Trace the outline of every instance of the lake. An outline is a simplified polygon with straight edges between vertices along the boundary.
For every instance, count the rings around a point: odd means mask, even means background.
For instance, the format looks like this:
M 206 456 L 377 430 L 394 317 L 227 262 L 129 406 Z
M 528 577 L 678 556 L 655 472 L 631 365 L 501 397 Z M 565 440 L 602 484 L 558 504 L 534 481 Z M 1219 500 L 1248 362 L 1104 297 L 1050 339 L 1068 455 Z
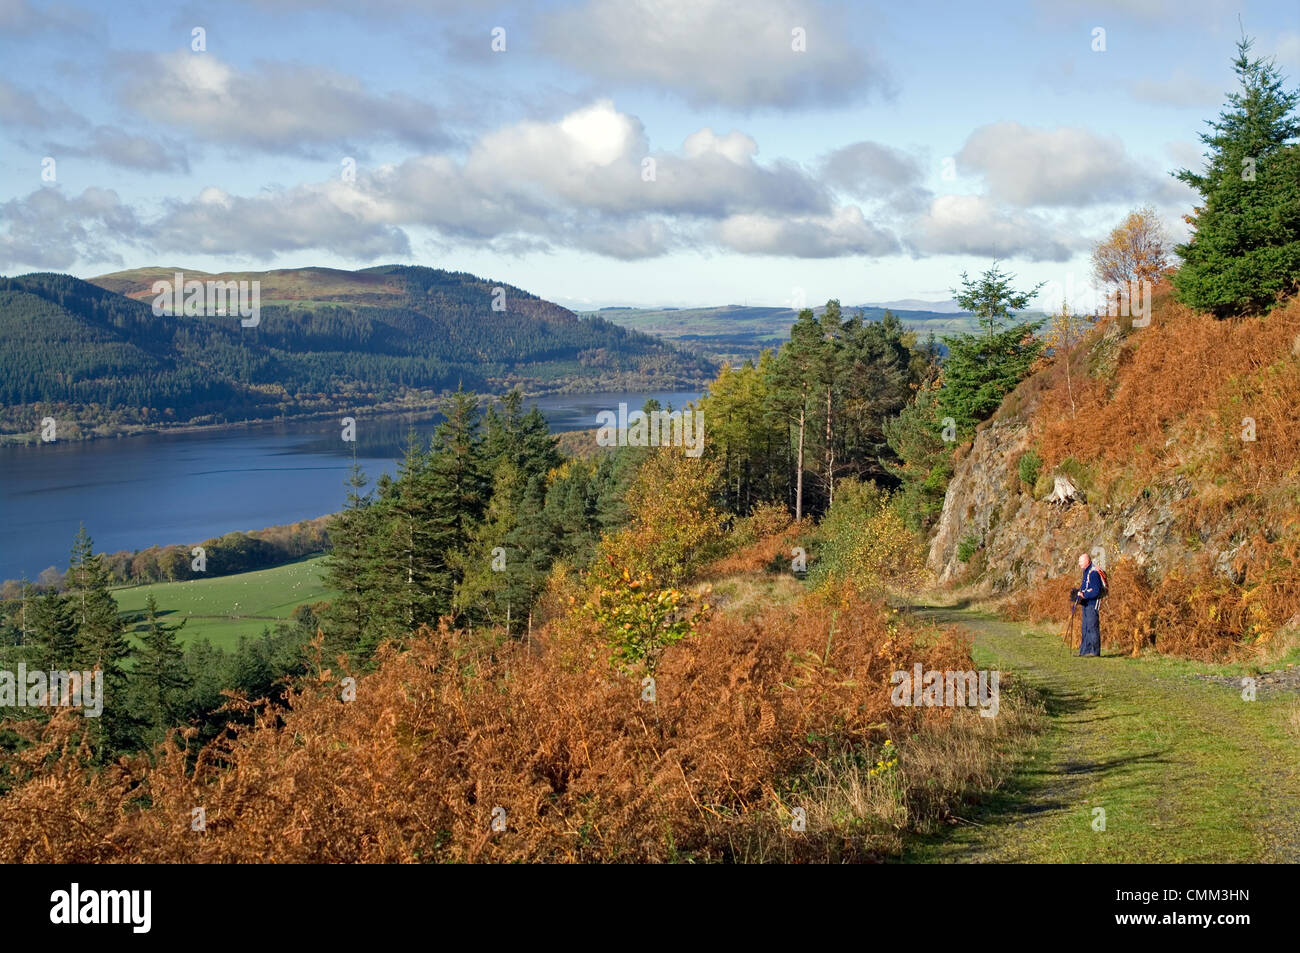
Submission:
M 228 430 L 150 435 L 0 448 L 0 579 L 32 578 L 51 565 L 65 570 L 73 537 L 83 521 L 99 552 L 136 550 L 155 545 L 196 543 L 232 531 L 246 531 L 317 517 L 343 508 L 346 480 L 354 447 L 342 440 L 339 420 L 281 421 Z M 595 428 L 599 410 L 616 410 L 620 401 L 637 410 L 651 397 L 677 409 L 700 396 L 699 392 L 641 392 L 550 396 L 528 401 L 542 410 L 554 432 Z M 393 474 L 411 426 L 427 438 L 441 418 L 414 421 L 410 415 L 359 419 L 356 436 L 356 455 L 372 484 L 382 472 Z

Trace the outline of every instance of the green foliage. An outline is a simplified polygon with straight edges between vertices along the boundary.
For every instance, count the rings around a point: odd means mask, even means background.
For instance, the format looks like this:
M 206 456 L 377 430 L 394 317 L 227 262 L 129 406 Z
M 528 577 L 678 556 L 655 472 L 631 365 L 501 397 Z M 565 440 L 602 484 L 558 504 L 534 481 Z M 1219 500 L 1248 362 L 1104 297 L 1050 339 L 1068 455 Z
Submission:
M 329 558 L 328 584 L 339 593 L 325 613 L 327 647 L 368 658 L 382 639 L 399 637 L 447 616 L 458 624 L 507 626 L 511 636 L 525 633 L 528 613 L 544 588 L 552 565 L 561 558 L 585 565 L 604 532 L 627 517 L 619 508 L 630 477 L 630 456 L 606 453 L 596 460 L 562 462 L 544 417 L 535 408 L 524 414 L 521 394 L 513 391 L 481 415 L 472 396 L 459 390 L 444 406 L 445 418 L 427 448 L 412 438 L 395 479 L 381 478 L 375 493 L 362 497 L 360 477 L 353 479 L 347 505 L 330 529 L 335 546 Z
M 809 568 L 809 580 L 817 587 L 831 587 L 847 583 L 864 592 L 876 591 L 889 584 L 911 582 L 923 568 L 919 538 L 907 526 L 897 507 L 893 505 L 888 494 L 880 490 L 875 484 L 846 479 L 837 490 L 835 502 L 817 528 L 816 551 Z
M 1002 273 L 996 261 L 976 280 L 971 280 L 964 271 L 961 275 L 962 289 L 952 289 L 956 301 L 962 309 L 973 313 L 976 317 L 980 328 L 990 337 L 1002 329 L 1003 325 L 1010 320 L 1014 311 L 1023 311 L 1044 283 L 1039 284 L 1029 291 L 1017 291 L 1010 285 L 1015 276 Z M 970 335 L 956 335 L 959 339 Z
M 185 623 L 170 625 L 160 619 L 156 601 L 151 593 L 147 600 L 145 626 L 137 653 L 131 681 L 133 708 L 140 718 L 150 726 L 154 740 L 159 740 L 168 729 L 178 724 L 185 711 L 185 696 L 195 681 L 185 668 L 184 652 L 177 639 L 177 634 Z
M 1228 106 L 1200 137 L 1207 148 L 1207 164 L 1201 172 L 1184 169 L 1174 175 L 1200 192 L 1204 204 L 1188 219 L 1195 229 L 1190 241 L 1176 250 L 1184 262 L 1172 280 L 1178 299 L 1189 306 L 1222 317 L 1269 309 L 1279 297 L 1300 288 L 1300 147 L 1292 142 L 1300 133 L 1300 119 L 1293 113 L 1300 98 L 1300 90 L 1285 91 L 1281 74 L 1271 61 L 1250 58 L 1251 40 L 1242 38 L 1234 65 L 1242 89 L 1229 95 Z
M 950 351 L 944 363 L 943 379 L 938 398 L 938 416 L 954 418 L 959 435 L 967 436 L 972 433 L 976 424 L 992 416 L 1004 399 L 1027 374 L 1040 353 L 1042 344 L 1033 334 L 1041 322 L 1020 323 L 1003 330 L 980 335 L 965 335 L 944 339 Z
M 845 319 L 838 302 L 831 300 L 819 316 L 811 309 L 802 310 L 790 332 L 790 339 L 776 353 L 764 352 L 757 365 L 747 362 L 739 368 L 724 367 L 702 403 L 709 435 L 706 454 L 722 466 L 722 502 L 731 513 L 744 514 L 761 502 L 781 502 L 799 517 L 825 510 L 839 480 L 851 478 L 893 481 L 887 466 L 893 453 L 885 435 L 885 422 L 906 406 L 913 390 L 933 358 L 933 344 L 921 347 L 893 314 L 886 311 L 879 321 L 866 321 L 860 313 Z
M 900 490 L 893 500 L 908 526 L 915 533 L 926 534 L 941 515 L 947 484 L 952 474 L 952 444 L 943 441 L 941 422 L 938 417 L 938 386 L 929 383 L 918 391 L 915 398 L 896 417 L 886 422 L 883 429 L 893 455 L 899 462 L 888 466 L 889 472 L 899 483 Z
M 592 573 L 588 582 L 594 584 L 591 598 L 582 605 L 582 614 L 604 630 L 619 665 L 627 671 L 641 664 L 648 671 L 653 672 L 664 649 L 690 635 L 709 610 L 708 603 L 698 604 L 679 588 L 659 585 L 651 574 L 632 576 L 627 569 L 620 570 L 611 556 L 607 562 Z
M 1042 459 L 1036 451 L 1030 449 L 1021 456 L 1018 462 L 1017 468 L 1020 481 L 1024 486 L 1032 489 L 1036 484 L 1042 465 Z
M 962 539 L 959 544 L 957 551 L 957 556 L 960 561 L 964 563 L 968 563 L 981 546 L 982 542 L 981 538 L 977 535 L 972 534 Z

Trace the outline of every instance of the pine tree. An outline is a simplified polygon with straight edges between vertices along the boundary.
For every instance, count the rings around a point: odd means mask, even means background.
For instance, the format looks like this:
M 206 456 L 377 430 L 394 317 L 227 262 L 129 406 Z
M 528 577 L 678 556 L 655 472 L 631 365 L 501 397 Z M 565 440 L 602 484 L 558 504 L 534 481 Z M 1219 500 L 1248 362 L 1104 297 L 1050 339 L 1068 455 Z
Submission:
M 1300 99 L 1300 90 L 1285 91 L 1283 78 L 1271 60 L 1250 59 L 1251 40 L 1244 37 L 1239 41 L 1234 66 L 1242 90 L 1228 95 L 1228 106 L 1200 137 L 1208 149 L 1204 171 L 1179 170 L 1174 176 L 1199 191 L 1204 202 L 1187 220 L 1195 230 L 1189 242 L 1176 250 L 1184 262 L 1172 280 L 1177 297 L 1188 306 L 1223 317 L 1268 309 L 1281 296 L 1295 292 L 1300 285 L 1300 147 L 1292 142 L 1300 133 L 1300 119 L 1293 113 Z
M 116 603 L 109 591 L 107 574 L 101 554 L 94 553 L 91 538 L 82 525 L 74 541 L 67 578 L 71 603 L 78 633 L 77 657 L 81 667 L 91 670 L 99 669 L 103 672 L 104 710 L 100 717 L 94 720 L 93 742 L 98 756 L 105 757 L 134 747 L 139 721 L 130 710 L 128 665 L 133 652 Z
M 952 445 L 944 440 L 938 409 L 939 388 L 935 380 L 923 383 L 914 400 L 894 418 L 886 422 L 883 429 L 893 456 L 899 463 L 887 463 L 886 468 L 901 486 L 897 504 L 910 529 L 921 534 L 927 533 L 941 513 L 948 483 L 952 473 Z
M 326 613 L 326 650 L 332 654 L 356 649 L 362 643 L 370 629 L 369 594 L 377 541 L 371 495 L 363 492 L 367 480 L 354 458 L 346 484 L 347 490 L 345 509 L 332 520 L 329 529 L 331 550 L 326 562 L 326 585 L 336 593 Z
M 1014 311 L 1024 310 L 1043 284 L 1028 291 L 1016 291 L 1011 284 L 1014 276 L 1002 273 L 995 262 L 976 282 L 962 272 L 962 290 L 953 289 L 957 301 L 962 308 L 976 315 L 983 334 L 962 334 L 943 338 L 950 352 L 943 366 L 943 381 L 938 400 L 939 415 L 953 418 L 960 433 L 969 435 L 976 424 L 990 416 L 1005 397 L 1027 373 L 1043 346 L 1033 335 L 1042 322 L 1023 322 L 1008 325 Z
M 818 362 L 822 347 L 822 328 L 811 309 L 803 309 L 792 327 L 790 340 L 779 350 L 774 371 L 776 398 L 783 408 L 793 432 L 795 447 L 794 462 L 794 506 L 796 519 L 801 519 L 804 511 L 804 473 L 809 417 L 818 379 Z
M 454 568 L 460 580 L 456 587 L 453 609 L 457 617 L 464 617 L 482 623 L 510 625 L 520 607 L 512 604 L 508 580 L 517 570 L 524 554 L 507 545 L 508 538 L 517 526 L 516 501 L 522 493 L 520 472 L 511 462 L 503 461 L 497 468 L 485 516 L 466 549 L 454 559 Z
M 28 609 L 28 619 L 31 659 L 46 671 L 57 670 L 80 670 L 81 664 L 78 655 L 78 629 L 71 602 L 51 588 L 39 597 L 31 600 Z
M 178 724 L 185 707 L 187 695 L 194 682 L 186 669 L 184 652 L 176 637 L 185 624 L 171 625 L 160 620 L 155 597 L 151 594 L 147 597 L 145 609 L 145 628 L 140 635 L 141 645 L 137 651 L 133 677 L 137 714 L 154 729 L 155 738 Z

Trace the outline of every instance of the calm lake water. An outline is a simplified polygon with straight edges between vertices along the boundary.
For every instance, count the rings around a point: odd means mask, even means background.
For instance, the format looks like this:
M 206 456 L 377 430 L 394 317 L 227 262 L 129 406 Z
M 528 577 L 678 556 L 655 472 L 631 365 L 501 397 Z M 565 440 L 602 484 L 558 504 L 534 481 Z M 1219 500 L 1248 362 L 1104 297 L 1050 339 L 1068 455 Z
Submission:
M 25 447 L 0 447 L 0 579 L 34 578 L 48 566 L 65 569 L 72 540 L 83 521 L 98 551 L 138 550 L 157 544 L 192 544 L 235 530 L 246 531 L 320 516 L 341 510 L 345 497 L 344 481 L 352 460 L 352 445 L 340 440 L 341 426 L 337 420 L 313 420 L 201 433 L 148 435 L 77 443 L 57 443 Z M 700 397 L 698 392 L 646 392 L 555 396 L 534 399 L 555 432 L 596 428 L 596 414 L 626 401 L 630 410 L 640 408 L 650 396 L 676 408 Z M 393 473 L 413 420 L 410 416 L 361 419 L 357 428 L 356 455 L 371 483 L 383 472 Z M 438 417 L 415 422 L 416 431 L 427 436 L 436 428 Z

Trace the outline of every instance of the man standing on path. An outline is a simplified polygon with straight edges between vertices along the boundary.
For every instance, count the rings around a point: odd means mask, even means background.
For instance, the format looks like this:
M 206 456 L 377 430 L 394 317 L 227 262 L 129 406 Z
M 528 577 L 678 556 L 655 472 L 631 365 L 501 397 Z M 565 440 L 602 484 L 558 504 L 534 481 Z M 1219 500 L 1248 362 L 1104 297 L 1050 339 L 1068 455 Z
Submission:
M 1100 657 L 1100 637 L 1098 607 L 1097 603 L 1102 593 L 1102 586 L 1099 572 L 1092 564 L 1088 553 L 1079 555 L 1078 564 L 1083 574 L 1080 588 L 1074 591 L 1075 600 L 1082 608 L 1080 657 Z

